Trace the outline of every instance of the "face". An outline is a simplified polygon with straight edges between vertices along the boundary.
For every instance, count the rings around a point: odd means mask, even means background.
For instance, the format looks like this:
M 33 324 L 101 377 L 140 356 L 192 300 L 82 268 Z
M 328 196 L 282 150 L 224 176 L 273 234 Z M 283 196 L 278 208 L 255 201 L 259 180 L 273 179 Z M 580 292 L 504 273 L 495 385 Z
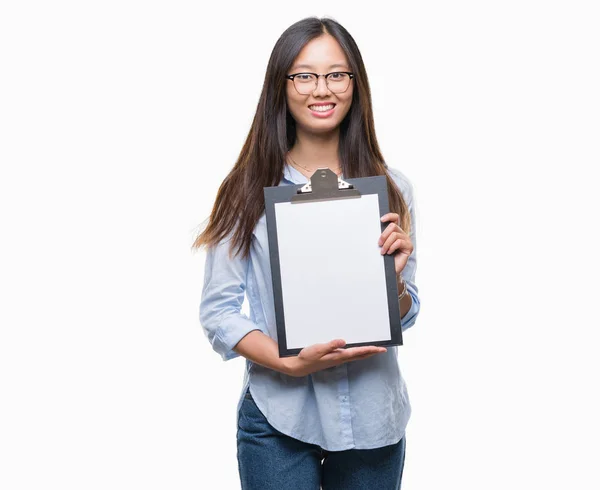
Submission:
M 304 95 L 297 91 L 292 80 L 288 80 L 286 89 L 288 109 L 296 123 L 297 130 L 313 133 L 326 133 L 338 127 L 350 109 L 352 98 L 354 81 L 352 78 L 347 89 L 344 93 L 332 93 L 327 86 L 325 77 L 319 77 L 317 87 L 314 91 Z M 298 55 L 287 74 L 310 72 L 321 74 L 339 71 L 351 72 L 351 70 L 344 52 L 337 41 L 330 34 L 324 34 L 308 42 Z M 322 111 L 313 110 L 315 105 L 321 105 L 325 103 L 334 105 L 332 110 Z

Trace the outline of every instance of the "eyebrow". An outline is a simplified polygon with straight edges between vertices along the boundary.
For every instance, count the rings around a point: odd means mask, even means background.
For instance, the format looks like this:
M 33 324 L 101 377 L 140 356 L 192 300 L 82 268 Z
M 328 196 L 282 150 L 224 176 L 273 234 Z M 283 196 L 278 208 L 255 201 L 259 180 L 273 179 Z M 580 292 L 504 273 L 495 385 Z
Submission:
M 313 69 L 315 68 L 311 65 L 307 64 L 297 64 L 292 67 L 293 71 L 304 68 L 309 69 Z M 344 68 L 348 68 L 348 65 L 341 63 L 337 63 L 329 66 L 329 70 L 330 69 L 338 67 Z

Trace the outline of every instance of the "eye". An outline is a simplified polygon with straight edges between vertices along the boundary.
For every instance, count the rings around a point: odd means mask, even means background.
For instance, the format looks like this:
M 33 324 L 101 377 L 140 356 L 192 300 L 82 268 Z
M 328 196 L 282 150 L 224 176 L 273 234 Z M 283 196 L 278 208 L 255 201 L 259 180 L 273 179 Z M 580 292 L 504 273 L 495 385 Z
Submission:
M 310 74 L 306 73 L 296 74 L 295 78 L 300 81 L 309 81 L 315 78 L 314 77 L 312 74 Z
M 331 73 L 329 76 L 330 79 L 335 80 L 340 80 L 346 77 L 346 74 L 341 72 L 334 72 L 336 73 Z

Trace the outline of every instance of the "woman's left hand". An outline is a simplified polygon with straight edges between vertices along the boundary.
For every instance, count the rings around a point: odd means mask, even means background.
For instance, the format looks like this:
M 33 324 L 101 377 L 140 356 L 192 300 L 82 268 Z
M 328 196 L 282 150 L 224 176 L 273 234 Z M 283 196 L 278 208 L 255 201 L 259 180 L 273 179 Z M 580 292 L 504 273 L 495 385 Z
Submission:
M 380 236 L 378 244 L 381 248 L 381 254 L 389 254 L 395 252 L 394 259 L 396 274 L 399 275 L 406 265 L 409 257 L 413 251 L 413 245 L 409 236 L 399 227 L 399 215 L 396 213 L 387 213 L 381 217 L 381 221 L 385 222 L 389 221 L 390 223 Z

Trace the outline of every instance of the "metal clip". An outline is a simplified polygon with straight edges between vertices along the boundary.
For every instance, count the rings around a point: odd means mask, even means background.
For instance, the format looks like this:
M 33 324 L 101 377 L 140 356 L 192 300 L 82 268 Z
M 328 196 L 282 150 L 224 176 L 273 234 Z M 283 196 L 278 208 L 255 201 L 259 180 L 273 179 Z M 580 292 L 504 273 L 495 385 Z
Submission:
M 338 176 L 338 189 L 349 189 L 354 187 L 350 185 L 350 184 L 343 180 Z M 310 179 L 298 192 L 299 194 L 312 192 L 312 187 Z

